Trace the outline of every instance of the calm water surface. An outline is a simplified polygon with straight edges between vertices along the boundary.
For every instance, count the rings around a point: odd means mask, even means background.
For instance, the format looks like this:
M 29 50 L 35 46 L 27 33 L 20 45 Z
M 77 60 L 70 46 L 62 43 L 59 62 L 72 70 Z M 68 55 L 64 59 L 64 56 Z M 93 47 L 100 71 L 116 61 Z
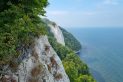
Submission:
M 83 61 L 87 63 L 90 68 L 90 70 L 97 81 L 98 82 L 123 82 L 123 28 L 75 28 L 73 29 L 66 29 L 70 32 L 80 41 L 83 47 L 82 52 L 80 56 Z

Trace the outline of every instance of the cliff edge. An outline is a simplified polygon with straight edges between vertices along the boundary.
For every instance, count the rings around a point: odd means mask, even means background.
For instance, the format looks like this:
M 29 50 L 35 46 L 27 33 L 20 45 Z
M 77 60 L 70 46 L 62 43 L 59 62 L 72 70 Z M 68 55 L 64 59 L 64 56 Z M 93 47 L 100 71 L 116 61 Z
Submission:
M 17 61 L 20 62 L 19 66 L 14 69 L 14 65 L 13 65 L 13 69 L 9 68 L 9 65 L 5 65 L 2 67 L 2 71 L 0 73 L 1 74 L 0 81 L 4 82 L 8 82 L 12 80 L 16 82 L 70 82 L 68 77 L 65 71 L 61 61 L 57 54 L 54 50 L 50 44 L 48 40 L 48 38 L 45 34 L 45 36 L 41 36 L 38 38 L 33 38 L 35 39 L 33 44 L 34 45 L 27 49 L 24 49 L 22 54 L 18 57 Z M 55 25 L 55 26 L 49 24 L 47 25 L 51 27 L 50 28 L 56 39 L 60 44 L 65 45 L 64 40 L 64 38 L 60 29 Z M 12 64 L 14 64 L 14 60 L 13 62 Z

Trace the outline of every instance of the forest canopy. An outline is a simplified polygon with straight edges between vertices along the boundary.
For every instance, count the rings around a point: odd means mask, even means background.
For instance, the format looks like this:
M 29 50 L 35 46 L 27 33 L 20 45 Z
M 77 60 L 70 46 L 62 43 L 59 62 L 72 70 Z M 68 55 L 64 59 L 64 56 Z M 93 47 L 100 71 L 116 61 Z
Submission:
M 46 25 L 42 22 L 42 19 L 37 15 L 41 15 L 44 16 L 46 12 L 45 12 L 44 8 L 48 5 L 48 0 L 1 0 L 0 5 L 0 64 L 5 64 L 10 62 L 13 58 L 17 58 L 21 53 L 22 51 L 22 47 L 25 48 L 29 47 L 33 42 L 33 37 L 38 37 L 40 35 L 45 35 L 47 32 L 45 28 Z
M 47 7 L 48 3 L 48 0 L 1 0 L 0 5 L 0 12 L 1 12 L 10 8 L 12 6 L 10 5 L 15 5 L 23 9 L 27 15 L 28 14 L 31 13 L 39 15 L 39 14 L 44 15 L 45 11 L 44 8 Z

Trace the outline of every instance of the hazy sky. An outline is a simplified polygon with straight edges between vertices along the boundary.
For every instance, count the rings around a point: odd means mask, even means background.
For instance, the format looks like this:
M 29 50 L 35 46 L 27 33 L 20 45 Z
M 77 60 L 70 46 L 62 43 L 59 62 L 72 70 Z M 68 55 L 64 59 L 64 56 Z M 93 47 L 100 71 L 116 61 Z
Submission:
M 50 5 L 46 8 L 47 14 L 46 14 L 48 18 L 57 23 L 61 26 L 64 27 L 123 27 L 123 0 L 49 0 Z

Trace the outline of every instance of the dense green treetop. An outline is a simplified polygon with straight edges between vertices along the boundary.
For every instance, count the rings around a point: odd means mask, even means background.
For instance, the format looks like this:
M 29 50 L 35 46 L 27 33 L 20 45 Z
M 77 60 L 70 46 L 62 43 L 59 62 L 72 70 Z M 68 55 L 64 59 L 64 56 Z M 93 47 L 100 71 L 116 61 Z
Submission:
M 44 9 L 48 4 L 48 0 L 1 0 L 0 5 L 0 11 L 3 11 L 9 9 L 11 5 L 15 5 L 21 8 L 25 11 L 26 14 L 30 14 L 28 13 L 32 14 L 31 13 L 39 15 L 39 14 L 44 15 L 45 11 Z
M 62 29 L 63 36 L 64 34 L 65 45 L 75 51 L 79 51 L 81 49 L 81 45 L 79 41 L 70 33 L 64 29 L 60 27 L 61 31 Z
M 0 64 L 4 64 L 8 63 L 15 58 L 16 58 L 21 54 L 22 50 L 20 47 L 26 48 L 30 46 L 33 42 L 33 38 L 36 37 L 40 36 L 38 35 L 43 35 L 47 33 L 46 29 L 44 28 L 46 27 L 42 20 L 38 15 L 45 15 L 45 11 L 44 8 L 48 5 L 48 1 L 46 0 L 2 0 L 0 3 Z

